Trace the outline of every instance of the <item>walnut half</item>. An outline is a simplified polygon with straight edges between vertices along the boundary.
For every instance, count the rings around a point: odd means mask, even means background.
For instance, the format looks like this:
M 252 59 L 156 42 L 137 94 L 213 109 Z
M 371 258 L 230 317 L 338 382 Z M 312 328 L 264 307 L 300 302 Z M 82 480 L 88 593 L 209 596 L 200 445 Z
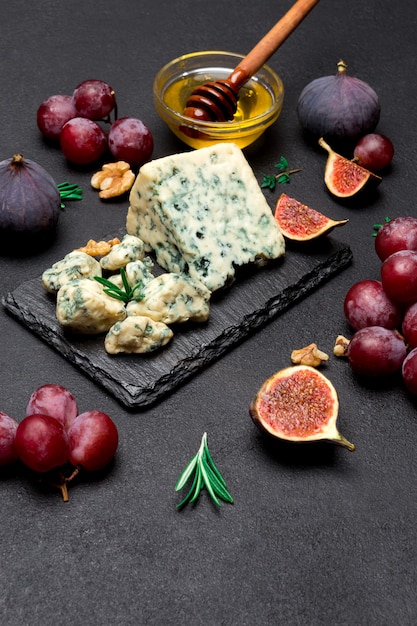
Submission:
M 124 161 L 120 161 L 112 163 L 104 164 L 101 170 L 95 173 L 91 179 L 91 186 L 96 189 L 99 189 L 99 195 L 101 199 L 106 199 L 119 196 L 130 190 L 135 179 L 134 173 L 132 172 L 128 163 Z
M 113 246 L 120 243 L 120 238 L 115 238 L 108 241 L 96 241 L 92 239 L 88 240 L 87 245 L 76 250 L 86 253 L 87 255 L 95 257 L 98 256 L 104 256 L 108 254 Z
M 347 356 L 347 352 L 350 341 L 350 340 L 345 337 L 341 335 L 338 335 L 335 341 L 335 343 L 333 351 L 334 355 L 339 357 L 343 357 Z
M 326 361 L 330 358 L 327 354 L 319 350 L 316 343 L 313 343 L 301 349 L 293 350 L 291 354 L 291 359 L 294 364 L 308 365 L 313 367 L 317 367 L 321 365 L 323 361 Z

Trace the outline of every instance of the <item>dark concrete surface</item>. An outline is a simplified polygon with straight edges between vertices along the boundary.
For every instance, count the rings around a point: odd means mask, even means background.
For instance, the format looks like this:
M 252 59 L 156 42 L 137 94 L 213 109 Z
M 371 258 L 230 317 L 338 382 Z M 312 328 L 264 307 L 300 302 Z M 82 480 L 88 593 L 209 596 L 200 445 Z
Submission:
M 36 483 L 20 466 L 0 471 L 0 622 L 5 626 L 111 626 L 116 625 L 203 626 L 411 626 L 417 622 L 416 565 L 417 466 L 416 461 L 417 415 L 415 401 L 407 395 L 399 379 L 376 386 L 357 381 L 345 361 L 332 357 L 322 370 L 336 386 L 340 401 L 340 431 L 357 446 L 353 453 L 327 443 L 308 446 L 276 443 L 263 437 L 249 418 L 248 405 L 264 379 L 290 363 L 291 351 L 314 341 L 330 355 L 336 335 L 350 333 L 343 315 L 343 300 L 349 286 L 363 278 L 379 278 L 380 263 L 373 249 L 372 226 L 386 217 L 415 214 L 416 112 L 415 3 L 407 0 L 396 5 L 384 0 L 375 5 L 358 1 L 323 0 L 269 62 L 282 76 L 287 91 L 281 118 L 265 135 L 261 149 L 247 155 L 259 181 L 284 154 L 290 165 L 302 169 L 284 190 L 336 219 L 350 219 L 334 236 L 352 248 L 353 264 L 149 409 L 127 411 L 120 402 L 2 309 L 0 313 L 0 409 L 21 420 L 31 391 L 48 381 L 65 385 L 75 394 L 81 410 L 100 409 L 113 417 L 119 427 L 120 445 L 114 465 L 97 477 L 84 477 L 71 487 L 69 503 L 62 502 L 59 493 Z M 289 7 L 290 1 L 190 2 L 85 1 L 29 3 L 17 0 L 4 10 L 0 30 L 0 159 L 19 151 L 44 166 L 57 181 L 76 181 L 84 190 L 84 200 L 66 204 L 53 245 L 35 255 L 0 255 L 0 293 L 2 297 L 90 238 L 98 239 L 125 226 L 127 201 L 102 203 L 88 184 L 94 168 L 76 168 L 43 141 L 36 127 L 36 108 L 49 94 L 70 92 L 86 78 L 100 78 L 112 84 L 118 95 L 119 114 L 139 117 L 151 128 L 155 142 L 154 158 L 185 149 L 160 121 L 152 105 L 152 79 L 159 68 L 175 56 L 199 49 L 225 49 L 245 54 Z M 330 197 L 322 183 L 326 154 L 306 144 L 296 118 L 297 97 L 311 79 L 333 73 L 341 57 L 352 74 L 370 83 L 380 97 L 382 110 L 378 130 L 391 138 L 397 150 L 393 164 L 375 195 L 345 204 Z M 210 450 L 236 502 L 216 509 L 203 492 L 196 505 L 177 512 L 176 480 L 190 457 L 196 452 L 203 432 L 207 433 Z M 272 206 L 280 190 L 265 193 Z

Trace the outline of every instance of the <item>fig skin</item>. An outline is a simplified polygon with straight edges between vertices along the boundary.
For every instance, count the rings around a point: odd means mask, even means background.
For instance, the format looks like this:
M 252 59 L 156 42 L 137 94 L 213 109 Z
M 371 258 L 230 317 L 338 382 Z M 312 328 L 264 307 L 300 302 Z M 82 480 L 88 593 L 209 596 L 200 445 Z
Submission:
M 325 137 L 329 140 L 345 140 L 354 141 L 374 130 L 379 122 L 381 109 L 378 95 L 367 83 L 357 78 L 349 76 L 346 71 L 347 65 L 342 61 L 338 61 L 336 74 L 315 79 L 305 86 L 300 95 L 297 106 L 297 113 L 300 125 L 314 137 Z
M 59 190 L 50 174 L 41 166 L 35 162 L 25 158 L 20 154 L 16 154 L 11 159 L 0 161 L 0 232 L 3 236 L 21 234 L 33 235 L 50 233 L 54 231 L 57 225 L 60 213 L 61 201 Z
M 337 392 L 331 382 L 321 373 L 313 367 L 305 365 L 294 365 L 281 370 L 265 381 L 250 404 L 249 411 L 252 420 L 260 430 L 278 439 L 298 443 L 304 442 L 327 441 L 334 443 L 353 451 L 356 447 L 339 433 L 336 424 L 339 407 Z M 300 406 L 298 414 L 296 407 L 298 401 Z M 325 414 L 321 414 L 322 409 Z

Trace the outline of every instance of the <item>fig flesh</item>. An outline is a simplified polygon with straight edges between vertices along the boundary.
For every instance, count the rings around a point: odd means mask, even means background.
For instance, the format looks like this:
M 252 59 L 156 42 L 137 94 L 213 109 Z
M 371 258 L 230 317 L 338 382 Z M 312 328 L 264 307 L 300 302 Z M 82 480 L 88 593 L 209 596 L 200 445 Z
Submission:
M 318 144 L 328 152 L 328 156 L 325 169 L 324 180 L 326 186 L 331 194 L 337 197 L 344 198 L 349 198 L 371 185 L 376 186 L 381 182 L 382 178 L 374 173 L 366 169 L 334 151 L 323 138 L 320 138 Z
M 278 199 L 275 210 L 274 216 L 284 237 L 296 241 L 306 241 L 311 240 L 323 235 L 327 234 L 336 227 L 346 224 L 349 220 L 334 220 L 283 192 Z
M 339 403 L 337 393 L 332 383 L 320 372 L 311 366 L 301 365 L 296 365 L 282 369 L 265 381 L 257 393 L 250 406 L 250 414 L 254 422 L 260 429 L 276 438 L 294 442 L 310 442 L 323 440 L 335 443 L 353 451 L 356 447 L 338 432 L 336 422 L 338 417 Z
M 365 82 L 347 74 L 347 64 L 343 61 L 338 62 L 336 75 L 323 76 L 312 81 L 302 90 L 298 100 L 297 111 L 300 125 L 314 137 L 324 136 L 329 139 L 345 141 L 350 140 L 355 140 L 364 135 L 373 131 L 377 126 L 380 116 L 380 103 L 376 92 Z

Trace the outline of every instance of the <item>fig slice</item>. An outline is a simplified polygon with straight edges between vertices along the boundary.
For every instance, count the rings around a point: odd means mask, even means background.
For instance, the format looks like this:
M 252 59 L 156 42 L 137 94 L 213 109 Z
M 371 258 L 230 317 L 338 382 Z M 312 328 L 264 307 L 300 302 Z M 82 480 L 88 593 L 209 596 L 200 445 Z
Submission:
M 356 447 L 339 433 L 336 424 L 338 416 L 339 404 L 337 392 L 330 380 L 313 367 L 304 365 L 295 365 L 280 370 L 264 382 L 251 403 L 249 413 L 254 422 L 260 429 L 276 438 L 294 442 L 310 442 L 323 440 L 335 443 L 353 451 Z
M 306 241 L 314 239 L 322 235 L 327 234 L 336 227 L 346 224 L 349 220 L 334 220 L 283 192 L 278 199 L 275 210 L 274 216 L 284 237 L 297 241 Z
M 318 144 L 328 152 L 328 156 L 325 169 L 324 180 L 326 186 L 332 195 L 342 198 L 348 198 L 353 196 L 371 184 L 375 186 L 381 182 L 381 177 L 337 153 L 327 144 L 323 138 L 319 138 Z

